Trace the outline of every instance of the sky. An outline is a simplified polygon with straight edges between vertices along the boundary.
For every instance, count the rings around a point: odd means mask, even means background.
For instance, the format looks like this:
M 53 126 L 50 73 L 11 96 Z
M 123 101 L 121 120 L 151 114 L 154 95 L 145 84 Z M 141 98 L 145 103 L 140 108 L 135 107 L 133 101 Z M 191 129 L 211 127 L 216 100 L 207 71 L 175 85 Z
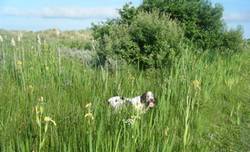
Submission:
M 133 5 L 137 6 L 144 0 L 0 0 L 0 29 L 17 30 L 32 30 L 34 31 L 47 29 L 52 28 L 57 28 L 63 30 L 76 30 L 91 27 L 91 23 L 98 23 L 106 20 L 109 18 L 114 18 L 118 17 L 118 9 L 122 7 L 126 2 L 132 2 Z M 224 13 L 223 17 L 225 21 L 229 28 L 234 28 L 241 24 L 244 31 L 244 38 L 250 38 L 250 0 L 210 0 L 214 3 L 219 3 L 223 5 L 224 9 Z

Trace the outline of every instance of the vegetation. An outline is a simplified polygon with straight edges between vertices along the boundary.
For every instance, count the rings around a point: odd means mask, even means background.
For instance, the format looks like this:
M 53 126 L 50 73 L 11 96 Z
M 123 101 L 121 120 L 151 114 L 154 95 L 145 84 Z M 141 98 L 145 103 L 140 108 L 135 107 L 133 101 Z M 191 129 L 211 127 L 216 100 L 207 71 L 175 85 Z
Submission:
M 242 34 L 243 32 L 241 28 L 233 29 L 228 30 L 222 18 L 223 12 L 223 7 L 218 4 L 213 5 L 209 0 L 181 0 L 173 3 L 172 0 L 144 0 L 142 4 L 138 7 L 135 7 L 130 4 L 126 4 L 119 12 L 120 18 L 105 22 L 101 24 L 93 26 L 94 33 L 93 33 L 99 47 L 97 47 L 101 60 L 105 60 L 109 54 L 108 58 L 112 57 L 117 59 L 117 55 L 122 58 L 130 62 L 134 62 L 142 68 L 155 67 L 168 67 L 172 61 L 168 58 L 177 55 L 180 47 L 190 46 L 194 46 L 200 51 L 210 50 L 225 54 L 229 54 L 242 51 L 244 42 Z M 148 58 L 144 59 L 146 55 Z M 156 60 L 160 62 L 155 63 Z
M 125 59 L 128 63 L 137 64 L 144 68 L 153 67 L 164 66 L 170 63 L 174 57 L 180 53 L 180 47 L 182 42 L 183 36 L 183 31 L 175 22 L 170 20 L 166 15 L 159 16 L 159 11 L 154 11 L 156 12 L 150 13 L 140 12 L 137 16 L 133 18 L 131 25 L 122 24 L 108 23 L 103 27 L 99 28 L 98 26 L 95 26 L 94 29 L 96 31 L 94 36 L 99 43 L 98 44 L 99 55 L 104 58 L 103 60 L 108 57 L 112 57 L 116 59 Z
M 181 49 L 181 57 L 173 59 L 170 70 L 158 69 L 151 69 L 142 71 L 125 64 L 120 70 L 111 71 L 107 68 L 91 68 L 91 65 L 84 64 L 60 51 L 63 44 L 47 41 L 51 36 L 44 35 L 42 43 L 36 39 L 38 33 L 24 33 L 19 42 L 17 33 L 1 33 L 0 52 L 0 151 L 135 151 L 248 151 L 250 147 L 248 143 L 250 139 L 249 116 L 249 95 L 250 83 L 249 74 L 250 56 L 249 51 L 231 56 L 212 55 L 208 52 L 201 54 L 194 53 L 193 47 Z M 105 101 L 111 96 L 117 95 L 132 96 L 140 94 L 146 90 L 152 90 L 158 98 L 158 104 L 156 108 L 143 115 L 137 115 L 133 110 L 127 109 L 116 113 L 109 108 Z M 56 39 L 61 39 L 62 34 Z
M 120 11 L 120 18 L 110 20 L 99 25 L 94 25 L 92 30 L 62 32 L 54 29 L 40 32 L 6 31 L 0 30 L 0 151 L 104 151 L 121 151 L 125 152 L 138 151 L 144 152 L 161 151 L 167 152 L 176 151 L 190 152 L 199 151 L 205 152 L 216 151 L 249 151 L 250 131 L 249 119 L 250 113 L 249 93 L 250 87 L 250 61 L 249 40 L 243 41 L 241 28 L 234 30 L 227 30 L 221 19 L 223 8 L 219 5 L 212 5 L 209 1 L 201 0 L 180 0 L 173 3 L 169 0 L 145 0 L 138 8 L 127 4 Z M 107 105 L 107 99 L 112 96 L 119 95 L 130 97 L 139 95 L 148 90 L 154 92 L 157 98 L 157 106 L 153 109 L 144 114 L 139 114 L 132 109 L 126 108 L 120 111 L 115 111 Z

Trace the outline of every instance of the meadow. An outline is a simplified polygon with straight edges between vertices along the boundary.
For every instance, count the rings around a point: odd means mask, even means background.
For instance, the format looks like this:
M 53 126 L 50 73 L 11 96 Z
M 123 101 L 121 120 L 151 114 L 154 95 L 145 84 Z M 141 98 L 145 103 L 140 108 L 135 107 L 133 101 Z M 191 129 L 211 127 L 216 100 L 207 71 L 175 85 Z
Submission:
M 1 32 L 0 47 L 0 151 L 4 152 L 19 151 L 98 151 L 131 152 L 136 151 L 140 152 L 173 151 L 194 152 L 229 151 L 246 152 L 250 150 L 250 54 L 249 50 L 235 54 L 231 56 L 206 53 L 194 53 L 193 48 L 183 48 L 181 57 L 175 60 L 170 69 L 156 69 L 140 70 L 133 66 L 116 64 L 111 69 L 109 66 L 97 67 L 92 66 L 77 54 L 75 52 L 84 53 L 89 48 L 90 56 L 94 56 L 95 52 L 91 45 L 91 34 L 83 32 L 69 33 L 58 33 L 54 30 L 47 33 L 19 32 Z M 107 104 L 107 99 L 112 96 L 119 95 L 130 97 L 138 95 L 148 90 L 153 91 L 157 98 L 157 107 L 142 115 L 141 116 L 129 108 L 115 113 Z M 80 42 L 74 45 L 75 40 Z

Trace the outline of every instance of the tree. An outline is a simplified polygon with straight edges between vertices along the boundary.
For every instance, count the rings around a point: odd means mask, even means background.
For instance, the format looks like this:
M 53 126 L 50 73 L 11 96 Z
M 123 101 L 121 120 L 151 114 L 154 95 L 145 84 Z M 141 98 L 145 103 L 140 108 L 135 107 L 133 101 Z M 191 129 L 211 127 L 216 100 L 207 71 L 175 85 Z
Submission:
M 198 46 L 204 49 L 212 48 L 216 48 L 220 44 L 219 39 L 220 36 L 223 31 L 224 26 L 222 18 L 223 12 L 223 7 L 218 4 L 212 5 L 212 3 L 206 0 L 177 0 L 173 2 L 173 0 L 144 0 L 142 5 L 138 8 L 144 10 L 150 12 L 155 9 L 159 9 L 162 13 L 166 13 L 170 15 L 170 18 L 179 21 L 179 23 L 183 28 L 185 32 L 185 37 L 194 43 Z
M 179 54 L 180 50 L 179 46 L 183 39 L 183 32 L 179 25 L 174 21 L 172 21 L 167 15 L 161 14 L 156 10 L 149 13 L 142 11 L 136 13 L 136 15 L 129 19 L 129 22 L 125 22 L 128 18 L 123 18 L 117 22 L 106 23 L 100 26 L 94 26 L 94 36 L 98 43 L 97 48 L 98 53 L 104 60 L 110 57 L 118 59 L 125 59 L 129 63 L 133 64 L 138 65 L 142 68 L 165 66 L 171 64 L 171 59 Z
M 108 21 L 100 25 L 93 25 L 93 33 L 94 37 L 97 41 L 99 58 L 104 61 L 109 57 L 124 59 L 129 63 L 138 64 L 143 68 L 165 66 L 171 64 L 171 59 L 179 54 L 180 50 L 180 44 L 185 43 L 195 46 L 201 50 L 221 50 L 231 52 L 241 51 L 243 39 L 241 30 L 227 30 L 222 18 L 223 12 L 223 7 L 218 4 L 213 5 L 210 1 L 206 0 L 144 0 L 142 4 L 138 7 L 135 7 L 130 4 L 126 4 L 123 8 L 119 10 L 120 17 L 116 19 Z

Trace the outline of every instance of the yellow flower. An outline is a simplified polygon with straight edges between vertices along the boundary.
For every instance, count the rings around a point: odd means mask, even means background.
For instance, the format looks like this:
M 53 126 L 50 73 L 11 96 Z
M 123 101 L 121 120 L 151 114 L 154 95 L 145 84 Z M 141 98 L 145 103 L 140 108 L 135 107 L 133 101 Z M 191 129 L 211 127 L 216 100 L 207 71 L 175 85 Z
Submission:
M 167 136 L 168 136 L 168 134 L 169 128 L 167 127 L 164 131 L 164 135 Z
M 23 36 L 23 34 L 22 33 L 18 33 L 17 41 L 20 42 L 21 42 L 21 40 Z
M 20 66 L 21 64 L 22 66 L 22 61 L 18 60 L 17 59 L 16 64 Z
M 46 65 L 45 70 L 48 71 L 49 69 L 48 65 L 47 67 Z
M 44 101 L 44 97 L 42 96 L 38 98 L 38 101 L 43 102 Z
M 92 103 L 89 103 L 85 105 L 85 109 L 86 107 L 87 109 L 92 107 Z
M 192 83 L 194 88 L 200 90 L 201 90 L 201 82 L 198 80 L 193 80 Z
M 90 112 L 86 114 L 85 115 L 84 117 L 88 119 L 89 118 L 92 120 L 94 120 L 94 117 L 92 113 Z
M 28 90 L 29 92 L 33 92 L 34 88 L 32 85 L 28 85 L 27 91 Z
M 3 42 L 3 38 L 0 34 L 0 42 Z
M 14 38 L 12 38 L 11 40 L 11 44 L 14 48 L 16 45 Z
M 53 126 L 56 126 L 56 122 L 50 117 L 46 116 L 45 115 L 44 120 L 46 123 L 51 122 L 55 125 Z
M 45 111 L 44 110 L 43 106 L 37 106 L 36 105 L 35 110 L 37 114 L 41 114 Z
M 41 39 L 39 33 L 37 36 L 37 41 L 40 46 L 41 44 Z
M 33 89 L 33 86 L 31 85 L 28 86 L 29 89 Z

